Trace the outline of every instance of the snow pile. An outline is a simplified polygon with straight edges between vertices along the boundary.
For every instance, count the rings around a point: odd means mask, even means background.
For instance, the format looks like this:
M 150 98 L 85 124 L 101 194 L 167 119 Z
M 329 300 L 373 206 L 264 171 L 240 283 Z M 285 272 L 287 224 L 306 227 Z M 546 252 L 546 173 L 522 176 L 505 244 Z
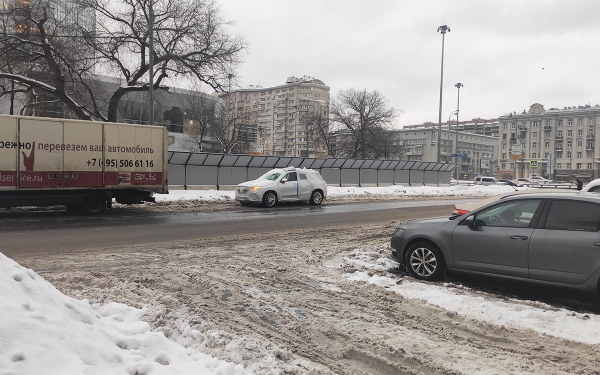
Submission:
M 470 186 L 462 185 L 442 187 L 426 186 L 419 186 L 409 187 L 398 185 L 383 187 L 344 187 L 328 186 L 327 191 L 328 199 L 333 200 L 341 200 L 355 198 L 398 199 L 420 197 L 484 197 L 514 191 L 512 187 L 505 185 L 494 185 L 486 186 L 478 185 Z M 167 194 L 155 194 L 156 203 L 192 200 L 207 201 L 219 201 L 226 202 L 235 200 L 235 191 L 227 190 L 172 190 Z
M 382 251 L 368 251 L 354 250 L 349 257 L 344 258 L 344 268 L 355 272 L 343 274 L 345 280 L 365 282 L 386 288 L 407 298 L 423 300 L 428 303 L 458 314 L 470 318 L 499 326 L 530 329 L 537 332 L 564 339 L 590 344 L 600 344 L 600 315 L 584 314 L 571 311 L 564 308 L 556 309 L 544 303 L 503 298 L 502 296 L 479 292 L 476 293 L 464 286 L 451 283 L 428 283 L 409 278 L 399 278 L 383 271 L 398 267 L 398 263 L 382 255 Z
M 157 374 L 248 374 L 242 367 L 184 347 L 167 339 L 162 332 L 151 332 L 149 324 L 138 320 L 144 309 L 135 309 L 122 304 L 112 303 L 93 309 L 87 300 L 78 300 L 65 296 L 45 280 L 30 269 L 26 269 L 0 253 L 0 298 L 2 305 L 0 312 L 0 368 L 3 374 L 59 374 L 63 375 L 80 374 Z

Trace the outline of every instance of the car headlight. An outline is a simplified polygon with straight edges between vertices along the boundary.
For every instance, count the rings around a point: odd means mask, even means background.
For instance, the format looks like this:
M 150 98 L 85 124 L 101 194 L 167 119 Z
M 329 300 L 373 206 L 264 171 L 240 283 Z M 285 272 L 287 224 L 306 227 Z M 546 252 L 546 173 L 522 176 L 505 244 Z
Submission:
M 251 186 L 251 191 L 257 191 L 261 189 L 261 186 L 253 186 L 252 188 Z
M 401 237 L 405 230 L 404 228 L 397 228 L 394 234 L 394 236 L 399 237 Z

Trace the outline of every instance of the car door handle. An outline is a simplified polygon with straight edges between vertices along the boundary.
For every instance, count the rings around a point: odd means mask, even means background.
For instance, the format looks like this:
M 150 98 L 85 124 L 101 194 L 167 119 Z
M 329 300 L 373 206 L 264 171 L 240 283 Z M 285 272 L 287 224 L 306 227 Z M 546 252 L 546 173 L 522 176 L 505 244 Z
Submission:
M 594 242 L 594 245 L 599 246 L 600 246 L 600 242 Z
M 529 238 L 526 236 L 514 235 L 509 237 L 512 239 L 522 240 L 526 240 Z

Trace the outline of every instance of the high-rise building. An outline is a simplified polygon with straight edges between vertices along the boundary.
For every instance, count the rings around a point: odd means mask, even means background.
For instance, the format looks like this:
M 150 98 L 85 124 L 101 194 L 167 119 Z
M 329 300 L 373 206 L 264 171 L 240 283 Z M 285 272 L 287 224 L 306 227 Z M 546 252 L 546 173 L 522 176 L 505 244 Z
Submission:
M 311 157 L 327 157 L 326 149 L 321 141 L 323 138 L 314 127 L 321 126 L 327 133 L 328 127 L 327 121 L 330 96 L 330 88 L 320 80 L 306 76 L 301 78 L 289 77 L 283 85 L 265 88 L 258 86 L 251 86 L 246 89 L 236 90 L 220 95 L 225 102 L 231 101 L 233 107 L 246 114 L 244 128 L 246 133 L 252 134 L 248 127 L 254 127 L 256 131 L 256 142 L 254 146 L 254 152 L 266 155 Z M 316 124 L 317 119 L 321 120 Z
M 561 181 L 572 181 L 578 178 L 587 181 L 600 176 L 599 170 L 600 162 L 600 144 L 595 135 L 600 117 L 600 105 L 592 106 L 588 105 L 568 107 L 562 109 L 552 108 L 545 110 L 543 105 L 535 102 L 528 110 L 521 113 L 513 112 L 500 117 L 499 143 L 500 141 L 498 177 L 507 178 L 519 178 L 537 174 L 550 179 Z

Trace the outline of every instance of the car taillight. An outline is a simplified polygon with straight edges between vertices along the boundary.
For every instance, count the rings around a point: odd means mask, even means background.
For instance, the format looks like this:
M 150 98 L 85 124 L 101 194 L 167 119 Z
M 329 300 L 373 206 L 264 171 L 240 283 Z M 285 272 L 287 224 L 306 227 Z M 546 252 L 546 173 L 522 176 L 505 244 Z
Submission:
M 456 208 L 452 211 L 452 215 L 455 216 L 461 216 L 469 212 L 469 210 L 461 209 L 456 209 Z

